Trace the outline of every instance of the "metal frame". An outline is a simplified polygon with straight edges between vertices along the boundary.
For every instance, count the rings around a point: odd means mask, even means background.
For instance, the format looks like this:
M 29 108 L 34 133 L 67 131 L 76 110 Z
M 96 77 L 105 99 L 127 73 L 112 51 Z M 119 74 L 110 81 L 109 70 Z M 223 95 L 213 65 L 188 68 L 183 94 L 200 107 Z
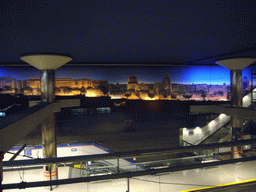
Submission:
M 118 153 L 113 153 L 103 154 L 93 155 L 75 156 L 67 157 L 49 158 L 45 158 L 29 160 L 9 161 L 5 161 L 3 162 L 3 166 L 9 166 L 7 167 L 18 166 L 24 166 L 39 165 L 51 163 L 57 163 L 78 162 L 85 161 L 102 160 L 122 158 L 144 157 L 153 156 L 157 156 L 165 154 L 175 154 L 180 153 L 191 152 L 200 150 L 204 150 L 221 148 L 225 148 L 233 146 L 240 146 L 254 144 L 256 143 L 256 139 L 251 139 L 247 140 L 240 140 L 233 142 L 228 142 L 209 144 L 199 145 L 195 146 L 179 147 L 168 148 L 158 149 L 146 150 L 134 151 Z
M 252 161 L 256 159 L 256 155 L 251 157 L 243 158 L 239 159 L 235 159 L 219 161 L 207 163 L 190 165 L 174 167 L 168 168 L 154 169 L 143 171 L 131 172 L 127 172 L 116 174 L 112 174 L 100 176 L 85 177 L 79 178 L 66 179 L 58 180 L 47 181 L 29 182 L 25 182 L 10 184 L 6 184 L 2 185 L 2 189 L 22 189 L 34 187 L 52 186 L 55 185 L 72 184 L 76 183 L 87 182 L 103 180 L 117 179 L 124 178 L 130 178 L 138 176 L 151 175 L 156 175 L 160 173 L 174 172 L 178 171 L 187 170 L 212 166 L 216 166 L 221 165 L 238 163 L 239 162 L 243 162 Z

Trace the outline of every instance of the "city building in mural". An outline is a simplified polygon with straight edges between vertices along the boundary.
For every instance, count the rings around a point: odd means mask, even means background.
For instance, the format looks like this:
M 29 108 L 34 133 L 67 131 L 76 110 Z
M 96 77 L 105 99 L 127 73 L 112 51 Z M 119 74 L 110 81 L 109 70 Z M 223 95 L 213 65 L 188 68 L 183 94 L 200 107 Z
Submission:
M 55 95 L 60 96 L 83 95 L 87 97 L 94 97 L 109 96 L 113 99 L 130 99 L 153 100 L 214 100 L 212 101 L 221 100 L 228 100 L 229 98 L 230 86 L 223 83 L 222 85 L 196 84 L 173 83 L 169 77 L 167 73 L 163 75 L 163 80 L 160 82 L 150 83 L 140 82 L 137 76 L 130 76 L 127 83 L 110 83 L 106 80 L 96 80 L 83 78 L 79 79 L 65 78 L 56 78 L 55 83 Z M 18 80 L 13 77 L 9 76 L 7 77 L 0 77 L 0 90 L 2 94 L 13 94 L 36 95 L 40 95 L 40 78 L 31 78 L 24 80 Z M 244 93 L 250 91 L 250 85 L 248 77 L 243 77 L 243 89 Z

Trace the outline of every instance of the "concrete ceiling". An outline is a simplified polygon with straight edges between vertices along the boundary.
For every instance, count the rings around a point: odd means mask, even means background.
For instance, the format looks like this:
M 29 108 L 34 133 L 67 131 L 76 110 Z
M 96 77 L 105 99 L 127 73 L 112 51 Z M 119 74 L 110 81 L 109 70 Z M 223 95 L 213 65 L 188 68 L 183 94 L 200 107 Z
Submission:
M 36 1 L 32 0 L 0 0 L 1 14 L 0 49 L 0 65 L 5 65 L 18 63 L 25 64 L 20 58 L 21 55 L 31 53 L 54 53 L 71 55 L 73 59 L 69 65 L 76 64 L 90 64 L 94 63 L 117 64 L 127 64 L 132 63 L 173 65 L 196 64 L 215 64 L 215 60 L 238 57 L 256 57 L 256 40 L 255 36 L 256 26 L 256 2 L 243 0 L 214 0 L 210 1 L 196 0 L 149 0 L 145 1 L 115 0 L 104 1 L 100 0 L 64 0 L 60 1 L 40 0 Z

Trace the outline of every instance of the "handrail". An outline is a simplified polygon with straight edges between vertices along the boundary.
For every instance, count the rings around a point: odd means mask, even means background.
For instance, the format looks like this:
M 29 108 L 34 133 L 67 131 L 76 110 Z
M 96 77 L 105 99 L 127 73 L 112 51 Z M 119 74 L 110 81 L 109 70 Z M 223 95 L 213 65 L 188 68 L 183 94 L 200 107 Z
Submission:
M 189 147 L 190 146 L 194 146 L 194 145 L 182 139 L 181 140 L 182 142 L 188 144 Z M 187 146 L 187 145 L 181 145 L 183 146 Z
M 219 161 L 212 162 L 206 163 L 196 164 L 181 166 L 164 168 L 154 169 L 139 171 L 127 172 L 115 174 L 111 174 L 99 176 L 83 177 L 78 178 L 64 179 L 48 181 L 26 182 L 7 184 L 1 185 L 2 189 L 22 189 L 34 187 L 38 187 L 55 185 L 72 184 L 76 183 L 87 182 L 103 180 L 116 179 L 125 178 L 129 178 L 137 176 L 151 175 L 155 175 L 160 173 L 171 172 L 201 168 L 205 167 L 222 165 L 238 163 L 239 162 L 244 162 L 251 161 L 255 160 L 256 156 L 251 156 L 253 157 L 250 157 L 235 159 Z
M 55 163 L 76 162 L 80 162 L 83 160 L 89 161 L 98 160 L 103 160 L 121 158 L 142 157 L 155 156 L 159 156 L 159 154 L 175 154 L 187 152 L 192 152 L 198 150 L 203 150 L 220 148 L 224 148 L 234 146 L 240 146 L 252 144 L 256 143 L 256 139 L 250 139 L 248 140 L 241 140 L 230 142 L 216 143 L 212 144 L 196 145 L 184 147 L 176 147 L 159 149 L 143 150 L 125 152 L 113 153 L 102 154 L 94 155 L 89 155 L 75 156 L 67 157 L 49 158 L 45 158 L 29 160 L 8 161 L 4 161 L 3 164 L 5 166 L 12 166 L 23 165 L 21 166 L 32 165 L 50 163 Z

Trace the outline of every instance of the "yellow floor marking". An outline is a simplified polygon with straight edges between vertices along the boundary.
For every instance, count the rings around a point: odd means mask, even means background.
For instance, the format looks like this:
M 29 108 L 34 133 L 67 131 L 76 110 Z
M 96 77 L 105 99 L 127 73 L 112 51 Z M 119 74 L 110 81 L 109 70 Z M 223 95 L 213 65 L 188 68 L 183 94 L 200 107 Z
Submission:
M 246 180 L 242 181 L 229 183 L 225 184 L 218 185 L 206 187 L 194 189 L 192 189 L 181 191 L 179 192 L 188 192 L 200 190 L 204 189 L 208 189 L 212 188 L 221 187 L 225 186 L 238 184 L 250 182 L 256 181 L 256 179 L 249 179 L 251 180 Z

